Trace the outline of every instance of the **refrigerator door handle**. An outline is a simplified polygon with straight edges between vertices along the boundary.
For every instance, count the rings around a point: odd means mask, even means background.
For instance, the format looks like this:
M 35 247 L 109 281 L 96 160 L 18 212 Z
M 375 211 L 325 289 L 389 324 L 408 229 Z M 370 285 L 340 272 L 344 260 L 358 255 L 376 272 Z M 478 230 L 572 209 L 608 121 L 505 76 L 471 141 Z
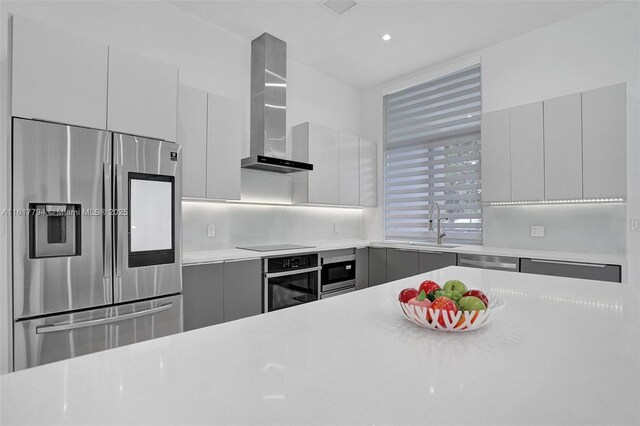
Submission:
M 121 215 L 117 214 L 114 220 L 115 228 L 114 232 L 115 244 L 115 277 L 122 277 L 122 266 L 121 268 L 123 245 L 123 237 L 121 234 L 120 225 Z M 120 199 L 121 195 L 122 182 L 122 178 L 121 169 L 116 162 L 114 164 L 114 178 L 115 182 L 114 189 L 114 210 L 118 213 L 123 208 L 123 204 Z
M 36 326 L 36 334 L 41 334 L 62 331 L 67 331 L 82 328 L 108 324 L 150 315 L 156 314 L 160 312 L 168 310 L 172 308 L 173 303 L 171 302 L 152 308 L 137 312 L 122 315 L 73 323 L 67 323 L 46 325 Z
M 103 278 L 111 278 L 112 272 L 111 259 L 112 251 L 111 247 L 112 241 L 112 213 L 111 208 L 112 204 L 111 195 L 111 173 L 109 164 L 103 162 L 103 208 L 102 215 L 103 237 Z

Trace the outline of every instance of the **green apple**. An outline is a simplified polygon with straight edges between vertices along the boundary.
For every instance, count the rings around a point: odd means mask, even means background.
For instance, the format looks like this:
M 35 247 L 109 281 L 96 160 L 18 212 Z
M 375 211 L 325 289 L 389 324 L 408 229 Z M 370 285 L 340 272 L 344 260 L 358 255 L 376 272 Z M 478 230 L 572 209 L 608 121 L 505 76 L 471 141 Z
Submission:
M 483 301 L 479 298 L 474 296 L 464 296 L 459 299 L 458 303 L 461 309 L 465 311 L 475 311 L 486 310 L 487 308 Z
M 463 296 L 459 293 L 455 291 L 451 291 L 442 289 L 440 290 L 436 290 L 433 294 L 434 299 L 438 297 L 446 297 L 456 302 Z
M 452 291 L 458 293 L 462 295 L 468 291 L 468 289 L 465 284 L 458 280 L 450 280 L 445 283 L 445 284 L 443 288 L 448 291 Z

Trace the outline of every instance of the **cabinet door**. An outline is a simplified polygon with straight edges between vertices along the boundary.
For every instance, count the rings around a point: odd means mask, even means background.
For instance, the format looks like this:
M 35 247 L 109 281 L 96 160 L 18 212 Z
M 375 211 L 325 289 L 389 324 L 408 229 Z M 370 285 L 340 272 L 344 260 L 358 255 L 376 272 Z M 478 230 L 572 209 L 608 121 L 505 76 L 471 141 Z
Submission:
M 387 281 L 392 281 L 411 276 L 419 274 L 419 257 L 418 252 L 413 250 L 393 249 L 387 249 Z
M 369 287 L 387 283 L 387 249 L 383 248 L 377 248 L 369 247 Z
M 581 94 L 578 93 L 550 100 L 544 102 L 544 146 L 545 200 L 578 199 L 582 198 L 582 127 Z
M 433 252 L 419 252 L 419 273 L 424 273 L 443 268 L 450 266 L 457 266 L 457 253 Z
M 359 138 L 359 198 L 361 206 L 373 207 L 377 206 L 378 180 L 377 172 L 378 168 L 377 144 L 365 139 Z
M 241 178 L 241 171 L 240 164 L 243 122 L 242 115 L 243 110 L 240 102 L 235 100 L 208 93 L 208 123 L 207 146 L 207 198 L 213 199 L 240 200 Z
M 26 118 L 32 118 L 100 129 L 106 129 L 107 109 L 107 86 L 108 52 L 107 46 L 92 43 L 38 23 L 18 16 L 13 16 L 12 73 L 12 108 L 11 115 Z
M 339 204 L 340 185 L 339 170 L 339 136 L 338 131 L 321 126 L 309 123 L 309 162 L 313 163 L 314 170 L 307 173 L 308 177 L 308 202 L 322 204 Z
M 355 289 L 358 290 L 368 287 L 369 283 L 369 248 L 361 248 L 356 250 L 356 284 Z
M 621 282 L 621 267 L 618 265 L 612 265 L 570 262 L 533 259 L 529 259 L 521 258 L 520 272 L 527 273 L 556 276 L 585 279 L 614 282 Z
M 511 166 L 510 157 L 511 153 L 510 138 L 509 110 L 507 109 L 482 114 L 481 129 L 481 167 L 482 189 L 482 202 L 505 201 L 511 201 Z
M 250 259 L 252 260 L 234 261 L 228 261 L 224 263 L 224 320 L 225 322 L 260 314 L 262 311 L 262 267 L 260 259 Z
M 223 308 L 223 263 L 212 264 L 188 266 L 184 266 L 182 270 L 183 276 L 183 295 L 184 329 L 186 331 L 221 323 L 224 321 Z
M 511 108 L 510 113 L 511 167 L 511 201 L 544 200 L 544 158 L 543 135 L 543 113 L 542 102 L 535 103 Z
M 182 161 L 183 165 L 182 192 L 184 197 L 206 198 L 207 140 L 207 92 L 190 87 L 179 85 L 178 102 L 177 143 L 182 144 Z
M 582 93 L 583 156 L 583 189 L 585 198 L 597 198 L 626 197 L 627 174 L 626 173 L 626 84 L 615 85 Z
M 359 205 L 359 138 L 356 136 L 340 133 L 339 138 L 339 204 L 346 205 L 355 206 Z
M 129 134 L 154 138 L 175 142 L 176 138 L 178 79 L 178 69 L 174 67 L 113 47 L 109 47 L 108 102 L 108 119 L 107 126 L 108 130 Z

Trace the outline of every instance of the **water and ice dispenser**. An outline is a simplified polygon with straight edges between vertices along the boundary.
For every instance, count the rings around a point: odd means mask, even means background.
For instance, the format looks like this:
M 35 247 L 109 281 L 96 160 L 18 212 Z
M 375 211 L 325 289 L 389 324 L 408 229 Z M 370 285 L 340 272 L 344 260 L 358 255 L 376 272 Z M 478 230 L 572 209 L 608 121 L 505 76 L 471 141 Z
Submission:
M 63 204 L 31 203 L 29 207 L 30 258 L 68 257 L 81 255 L 81 217 L 79 204 Z

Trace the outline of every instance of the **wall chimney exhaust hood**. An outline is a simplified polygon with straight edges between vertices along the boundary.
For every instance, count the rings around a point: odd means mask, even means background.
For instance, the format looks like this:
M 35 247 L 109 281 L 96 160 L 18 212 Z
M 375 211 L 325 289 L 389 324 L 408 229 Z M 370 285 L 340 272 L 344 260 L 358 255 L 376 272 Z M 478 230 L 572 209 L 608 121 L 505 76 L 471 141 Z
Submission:
M 264 34 L 252 41 L 251 65 L 250 156 L 241 160 L 241 167 L 251 169 L 281 173 L 288 173 L 313 170 L 313 165 L 308 163 L 294 161 L 287 158 L 286 147 L 286 137 L 287 133 L 286 124 L 286 43 L 268 33 Z

